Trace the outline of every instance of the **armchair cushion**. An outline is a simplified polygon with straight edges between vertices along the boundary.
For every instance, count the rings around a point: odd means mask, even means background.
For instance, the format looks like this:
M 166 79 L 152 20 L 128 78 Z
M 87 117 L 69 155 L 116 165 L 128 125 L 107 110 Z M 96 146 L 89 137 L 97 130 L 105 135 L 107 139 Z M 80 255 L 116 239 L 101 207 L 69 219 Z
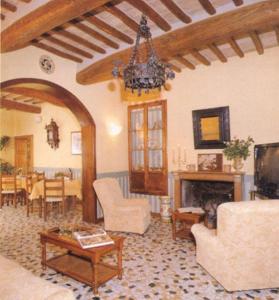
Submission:
M 117 231 L 132 232 L 142 234 L 146 231 L 150 223 L 150 205 L 147 199 L 124 199 L 120 187 L 116 179 L 112 178 L 105 178 L 94 181 L 93 185 L 103 210 L 105 227 L 106 230 Z

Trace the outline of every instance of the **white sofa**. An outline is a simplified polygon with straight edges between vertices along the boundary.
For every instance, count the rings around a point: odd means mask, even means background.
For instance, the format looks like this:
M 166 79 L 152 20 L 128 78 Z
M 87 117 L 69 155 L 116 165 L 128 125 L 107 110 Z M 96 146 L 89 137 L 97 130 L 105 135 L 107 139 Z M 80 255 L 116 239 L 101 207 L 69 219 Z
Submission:
M 140 199 L 127 199 L 123 198 L 122 192 L 120 188 L 119 184 L 117 180 L 113 178 L 102 178 L 94 181 L 93 185 L 97 195 L 102 207 L 104 215 L 104 222 L 106 230 L 117 231 L 130 232 L 134 233 L 143 234 L 147 229 L 150 223 L 151 217 L 151 208 L 148 199 L 138 198 Z
M 75 298 L 72 291 L 63 287 L 50 283 L 32 274 L 32 273 L 25 269 L 15 262 L 8 259 L 0 255 L 0 299 L 3 300 L 75 300 Z
M 196 258 L 198 263 L 202 266 L 228 291 L 273 288 L 279 288 L 279 200 L 259 200 L 257 201 L 246 201 L 225 203 L 220 205 L 217 210 L 217 230 L 209 230 L 202 224 L 196 224 L 192 226 L 191 230 L 196 240 Z

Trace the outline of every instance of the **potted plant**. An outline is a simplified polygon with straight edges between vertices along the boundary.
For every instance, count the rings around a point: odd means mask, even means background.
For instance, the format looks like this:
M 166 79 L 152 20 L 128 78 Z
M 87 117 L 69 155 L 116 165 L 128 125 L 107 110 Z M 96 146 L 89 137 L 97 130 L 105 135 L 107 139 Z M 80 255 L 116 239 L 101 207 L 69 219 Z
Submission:
M 250 153 L 249 148 L 254 142 L 254 141 L 252 137 L 248 136 L 247 140 L 239 139 L 235 137 L 230 141 L 229 142 L 225 142 L 226 146 L 223 151 L 224 154 L 228 160 L 233 160 L 233 167 L 237 172 L 240 171 L 243 166 L 242 159 L 246 160 L 249 155 L 250 157 Z
M 0 137 L 0 151 L 4 150 L 3 149 L 8 143 L 10 139 L 10 137 L 5 135 L 4 135 Z

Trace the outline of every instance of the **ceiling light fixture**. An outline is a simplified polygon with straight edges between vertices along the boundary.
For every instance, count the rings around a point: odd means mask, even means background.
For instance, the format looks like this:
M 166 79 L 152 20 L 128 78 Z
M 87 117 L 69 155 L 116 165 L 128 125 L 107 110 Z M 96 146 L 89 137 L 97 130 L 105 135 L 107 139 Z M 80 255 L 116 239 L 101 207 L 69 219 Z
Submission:
M 174 79 L 175 75 L 171 68 L 169 64 L 166 64 L 159 60 L 153 47 L 151 34 L 150 29 L 147 24 L 147 19 L 145 15 L 142 15 L 139 27 L 137 34 L 135 46 L 134 47 L 128 64 L 126 65 L 121 62 L 116 62 L 114 67 L 112 73 L 115 78 L 123 78 L 125 86 L 125 89 L 128 88 L 132 90 L 133 93 L 137 89 L 139 97 L 143 90 L 145 93 L 149 93 L 149 90 L 158 88 L 160 90 L 165 83 L 167 79 Z M 144 47 L 140 47 L 140 41 L 141 37 L 145 39 Z M 147 62 L 143 62 L 145 57 Z

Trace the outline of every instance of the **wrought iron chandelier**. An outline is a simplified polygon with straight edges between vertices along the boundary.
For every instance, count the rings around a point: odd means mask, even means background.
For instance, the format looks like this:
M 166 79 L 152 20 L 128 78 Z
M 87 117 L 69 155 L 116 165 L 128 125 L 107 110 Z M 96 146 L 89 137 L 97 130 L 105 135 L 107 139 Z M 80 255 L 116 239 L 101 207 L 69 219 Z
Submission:
M 144 90 L 146 94 L 149 93 L 149 90 L 158 88 L 160 90 L 165 83 L 167 79 L 174 79 L 175 75 L 171 69 L 169 64 L 166 64 L 159 60 L 157 56 L 152 43 L 152 39 L 150 29 L 147 24 L 147 19 L 145 15 L 142 15 L 139 27 L 137 34 L 135 46 L 134 47 L 128 64 L 126 65 L 120 62 L 115 63 L 112 73 L 115 78 L 122 77 L 125 85 L 125 89 L 129 87 L 132 91 L 137 90 L 139 97 Z M 140 49 L 139 49 L 141 37 L 145 39 L 146 61 L 147 62 L 143 62 L 143 53 L 140 53 Z

